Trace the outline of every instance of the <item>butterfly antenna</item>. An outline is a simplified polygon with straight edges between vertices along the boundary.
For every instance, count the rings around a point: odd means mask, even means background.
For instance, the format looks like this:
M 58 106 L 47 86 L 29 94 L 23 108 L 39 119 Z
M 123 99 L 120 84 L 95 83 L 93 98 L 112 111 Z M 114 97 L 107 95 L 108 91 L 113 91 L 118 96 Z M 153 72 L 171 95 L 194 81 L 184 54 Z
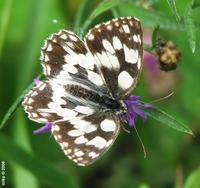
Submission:
M 172 92 L 165 96 L 158 99 L 154 100 L 147 104 L 149 104 L 156 103 L 160 101 L 164 100 L 172 96 L 175 92 L 173 90 Z
M 145 147 L 143 142 L 136 128 L 136 126 L 134 126 L 134 128 L 136 132 L 138 138 L 141 144 L 143 151 L 144 157 L 145 159 L 147 155 Z
M 122 128 L 125 132 L 130 133 L 130 131 L 123 126 L 125 125 L 122 125 Z

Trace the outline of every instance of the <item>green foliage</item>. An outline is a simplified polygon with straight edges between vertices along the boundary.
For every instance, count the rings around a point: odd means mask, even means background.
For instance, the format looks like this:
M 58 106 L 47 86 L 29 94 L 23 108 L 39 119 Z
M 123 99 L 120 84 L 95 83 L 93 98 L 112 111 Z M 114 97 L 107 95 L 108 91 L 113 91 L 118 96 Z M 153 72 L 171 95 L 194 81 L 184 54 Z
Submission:
M 152 38 L 151 43 L 152 41 L 152 47 L 154 47 L 155 48 L 158 37 L 159 29 L 160 28 L 159 25 L 155 27 L 152 34 Z
M 167 0 L 168 3 L 173 13 L 176 18 L 177 21 L 180 21 L 180 17 L 177 11 L 176 4 L 175 5 L 175 0 Z
M 65 175 L 65 176 L 59 172 L 44 160 L 45 159 L 42 160 L 35 156 L 30 155 L 28 152 L 24 151 L 24 149 L 19 146 L 11 141 L 9 137 L 5 136 L 2 134 L 0 134 L 0 147 L 5 149 L 0 150 L 0 156 L 6 159 L 7 162 L 13 162 L 25 168 L 31 172 L 42 182 L 48 182 L 46 183 L 51 184 L 55 187 L 66 188 L 64 187 L 76 188 L 75 182 L 70 174 Z
M 141 22 L 143 27 L 149 28 L 153 28 L 159 25 L 161 29 L 166 29 L 180 31 L 184 30 L 184 24 L 182 23 L 177 24 L 176 20 L 169 16 L 166 16 L 163 12 L 158 10 L 159 11 L 148 10 L 142 7 L 140 7 L 136 5 L 132 2 L 128 2 L 130 3 L 122 4 L 119 8 L 120 13 L 124 15 L 125 16 L 133 15 L 139 18 L 140 18 Z
M 185 183 L 184 188 L 199 188 L 200 186 L 200 168 L 198 168 L 198 169 L 191 173 L 189 177 L 187 178 Z
M 164 1 L 156 0 L 146 1 L 146 5 L 138 1 L 108 0 L 92 2 L 88 0 L 78 0 L 71 2 L 66 0 L 60 1 L 18 0 L 1 0 L 0 5 L 0 98 L 0 131 L 0 159 L 5 160 L 7 165 L 6 183 L 8 187 L 32 187 L 70 187 L 137 187 L 141 188 L 160 187 L 173 187 L 176 183 L 175 173 L 177 165 L 182 167 L 185 176 L 180 185 L 184 183 L 184 188 L 194 188 L 199 187 L 199 169 L 195 170 L 199 163 L 199 144 L 197 130 L 199 130 L 199 112 L 200 108 L 199 101 L 199 71 L 200 67 L 198 50 L 200 38 L 196 37 L 196 32 L 199 28 L 199 1 L 176 0 L 170 0 Z M 62 28 L 70 29 L 74 25 L 74 30 L 82 37 L 94 23 L 100 22 L 114 16 L 115 17 L 132 15 L 138 17 L 141 21 L 143 28 L 148 31 L 145 36 L 153 39 L 153 44 L 158 34 L 167 40 L 173 41 L 182 53 L 182 59 L 175 72 L 163 74 L 159 79 L 160 83 L 155 79 L 149 83 L 147 72 L 145 67 L 136 92 L 145 99 L 151 100 L 171 91 L 175 90 L 175 96 L 166 102 L 162 101 L 155 110 L 147 110 L 146 114 L 150 117 L 143 127 L 139 121 L 137 127 L 146 146 L 148 142 L 147 153 L 147 159 L 143 159 L 139 149 L 139 144 L 136 137 L 122 132 L 114 145 L 107 154 L 93 165 L 85 168 L 77 167 L 64 157 L 58 146 L 46 135 L 34 136 L 30 134 L 37 124 L 28 121 L 26 115 L 20 108 L 16 111 L 24 95 L 33 85 L 32 80 L 41 72 L 39 62 L 39 54 L 43 41 L 52 33 Z M 182 122 L 188 124 L 196 137 L 184 134 L 179 134 L 164 127 L 150 125 L 166 125 L 182 132 L 192 134 L 191 130 Z M 145 50 L 151 52 L 152 48 L 145 44 Z M 154 81 L 157 85 L 156 90 L 152 90 Z M 197 51 L 194 57 L 189 49 L 189 45 L 193 53 Z M 150 32 L 156 27 L 152 37 Z M 57 23 L 52 22 L 57 19 Z M 93 8 L 92 12 L 89 7 Z
M 166 125 L 178 131 L 186 133 L 193 135 L 192 131 L 183 123 L 178 121 L 178 120 L 165 112 L 156 107 L 153 109 L 147 109 L 145 110 L 148 116 L 149 116 L 165 125 Z
M 87 30 L 90 25 L 95 18 L 106 11 L 107 11 L 111 9 L 124 2 L 123 0 L 111 0 L 109 1 L 105 0 L 101 2 L 90 15 L 89 17 L 83 25 L 83 29 L 86 30 Z
M 196 45 L 196 33 L 195 29 L 196 31 L 194 20 L 192 16 L 192 15 L 194 0 L 192 0 L 188 2 L 186 8 L 184 18 L 186 29 L 186 31 L 187 33 L 190 46 L 191 49 L 193 53 L 195 53 Z
M 10 107 L 7 112 L 4 116 L 0 124 L 0 129 L 3 128 L 3 127 L 6 123 L 16 110 L 19 105 L 21 105 L 22 100 L 27 92 L 36 84 L 33 82 L 26 88 L 28 89 L 25 89 L 22 93 Z M 41 77 L 41 75 L 37 76 L 38 79 L 42 78 Z

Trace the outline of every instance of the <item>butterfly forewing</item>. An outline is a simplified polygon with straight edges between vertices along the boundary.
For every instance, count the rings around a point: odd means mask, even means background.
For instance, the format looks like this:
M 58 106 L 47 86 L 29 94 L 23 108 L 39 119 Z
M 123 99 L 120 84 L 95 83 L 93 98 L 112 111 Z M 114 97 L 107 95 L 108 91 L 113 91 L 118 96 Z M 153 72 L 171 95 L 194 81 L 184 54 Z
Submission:
M 102 93 L 100 93 L 88 87 L 82 87 L 78 85 L 72 85 L 70 84 L 66 85 L 62 85 L 49 81 L 44 82 L 40 82 L 40 84 L 34 87 L 26 96 L 22 104 L 23 104 L 25 110 L 28 114 L 29 118 L 40 123 L 51 122 L 53 123 L 58 120 L 67 120 L 75 118 L 76 116 L 85 115 L 90 115 L 102 110 L 107 108 L 99 103 L 100 95 L 105 95 Z
M 142 43 L 142 34 L 140 22 L 133 17 L 115 19 L 97 26 L 89 31 L 88 35 L 82 40 L 72 32 L 64 30 L 54 34 L 46 40 L 41 52 L 41 62 L 44 69 L 44 73 L 47 77 L 46 81 L 42 81 L 29 92 L 25 97 L 23 103 L 24 108 L 30 119 L 40 123 L 51 122 L 53 125 L 52 132 L 56 140 L 61 146 L 65 154 L 76 163 L 83 166 L 90 164 L 96 160 L 105 153 L 115 140 L 120 130 L 120 122 L 119 113 L 125 109 L 121 109 L 122 99 L 130 94 L 135 86 L 142 66 L 142 58 L 143 54 Z
M 105 86 L 104 81 L 96 65 L 95 60 L 91 53 L 88 51 L 86 46 L 82 40 L 72 32 L 64 30 L 61 30 L 60 32 L 53 34 L 50 38 L 46 40 L 41 52 L 41 61 L 43 68 L 44 73 L 52 82 L 56 82 L 59 84 L 65 85 L 69 84 L 85 86 L 91 87 L 97 90 L 108 93 L 108 89 Z
M 142 33 L 141 26 L 139 21 L 133 17 L 126 17 L 122 18 L 118 18 L 102 24 L 100 24 L 91 29 L 85 39 L 87 45 L 89 49 L 93 55 L 102 73 L 105 80 L 107 86 L 111 92 L 114 97 L 124 98 L 130 94 L 135 86 L 137 82 L 138 76 L 142 67 L 143 48 L 142 37 Z
M 27 112 L 28 116 L 30 119 L 39 123 L 54 122 L 54 121 L 63 118 L 57 114 L 56 111 L 51 108 L 50 105 L 53 101 L 53 92 L 52 88 L 47 82 L 43 82 L 41 81 L 38 85 L 32 88 L 33 89 L 29 91 L 25 97 L 22 103 L 26 112 Z M 59 98 L 56 100 L 59 101 Z M 59 106 L 59 102 L 57 105 Z

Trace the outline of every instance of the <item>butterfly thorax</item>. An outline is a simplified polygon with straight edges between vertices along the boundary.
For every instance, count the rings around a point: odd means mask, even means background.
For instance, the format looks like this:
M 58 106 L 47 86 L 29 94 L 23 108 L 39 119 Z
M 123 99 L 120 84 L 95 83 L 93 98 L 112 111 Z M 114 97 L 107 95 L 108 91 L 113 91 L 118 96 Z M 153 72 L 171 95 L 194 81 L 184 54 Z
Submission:
M 116 112 L 121 111 L 122 106 L 121 105 L 119 101 L 108 96 L 104 95 L 101 97 L 100 98 L 99 103 L 104 106 L 109 110 L 107 111 L 111 110 Z

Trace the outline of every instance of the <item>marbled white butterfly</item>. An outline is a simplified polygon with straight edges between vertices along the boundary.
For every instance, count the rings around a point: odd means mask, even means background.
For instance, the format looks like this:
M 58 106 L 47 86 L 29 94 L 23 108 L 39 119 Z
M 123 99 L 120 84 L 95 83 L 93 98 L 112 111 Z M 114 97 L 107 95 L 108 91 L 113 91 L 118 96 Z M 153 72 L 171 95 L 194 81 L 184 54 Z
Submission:
M 97 25 L 91 29 L 83 40 L 78 37 L 75 33 L 65 30 L 53 34 L 45 42 L 44 46 L 41 51 L 41 63 L 47 80 L 42 81 L 29 92 L 25 97 L 23 103 L 24 108 L 30 119 L 40 123 L 52 123 L 51 131 L 56 141 L 60 144 L 63 151 L 68 157 L 79 165 L 83 166 L 91 164 L 103 155 L 113 143 L 117 136 L 121 128 L 122 121 L 120 116 L 127 111 L 127 107 L 123 100 L 130 96 L 136 85 L 142 67 L 143 55 L 143 48 L 142 31 L 140 21 L 134 17 L 122 17 Z

